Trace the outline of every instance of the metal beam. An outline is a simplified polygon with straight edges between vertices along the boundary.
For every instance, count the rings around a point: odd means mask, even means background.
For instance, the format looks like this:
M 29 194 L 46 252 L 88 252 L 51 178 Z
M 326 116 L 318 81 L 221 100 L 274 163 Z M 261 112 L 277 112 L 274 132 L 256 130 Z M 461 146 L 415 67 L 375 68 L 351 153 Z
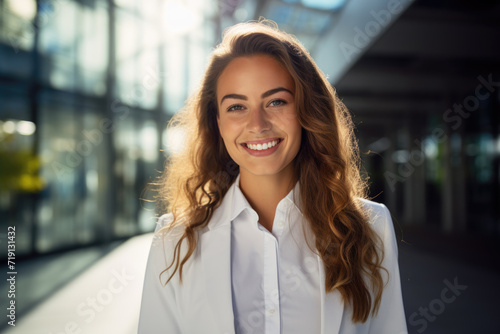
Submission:
M 313 57 L 320 68 L 328 77 L 331 83 L 335 84 L 343 75 L 356 61 L 382 34 L 388 27 L 392 25 L 414 0 L 374 0 L 370 1 L 358 0 L 349 0 L 342 12 L 338 21 L 318 42 L 316 46 L 311 52 Z

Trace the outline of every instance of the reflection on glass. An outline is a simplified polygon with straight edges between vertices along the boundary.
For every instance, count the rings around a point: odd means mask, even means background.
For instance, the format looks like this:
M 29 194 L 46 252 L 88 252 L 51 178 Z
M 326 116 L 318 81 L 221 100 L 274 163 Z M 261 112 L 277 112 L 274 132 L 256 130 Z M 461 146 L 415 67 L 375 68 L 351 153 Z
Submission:
M 38 172 L 40 165 L 40 159 L 33 153 L 34 136 L 36 129 L 34 122 L 16 119 L 5 119 L 0 121 L 0 221 L 7 226 L 16 226 L 17 229 L 27 233 L 18 233 L 16 236 L 16 254 L 22 255 L 31 252 L 31 217 L 33 213 L 33 202 L 36 197 L 45 186 L 43 179 L 39 177 Z
M 158 69 L 159 59 L 157 49 L 145 49 L 139 54 L 138 65 L 139 73 L 136 91 L 140 91 L 140 94 L 136 94 L 135 106 L 136 105 L 146 109 L 155 109 L 157 106 L 159 86 L 163 78 L 160 77 L 160 73 Z
M 486 184 L 492 182 L 493 172 L 493 163 L 495 147 L 493 139 L 490 133 L 482 133 L 469 139 L 468 152 L 471 157 L 473 162 L 471 166 L 473 177 L 480 183 Z
M 47 11 L 47 16 L 51 20 L 47 20 L 40 31 L 40 43 L 39 50 L 44 56 L 42 70 L 42 80 L 53 87 L 68 90 L 75 90 L 76 71 L 75 73 L 76 49 L 74 45 L 78 38 L 76 26 L 77 18 L 77 12 L 80 6 L 75 1 L 61 0 L 51 5 L 51 12 Z
M 79 26 L 79 37 L 75 42 L 75 48 L 77 49 L 76 60 L 79 70 L 78 75 L 80 79 L 78 86 L 79 90 L 92 95 L 102 95 L 106 92 L 105 78 L 108 54 L 108 34 L 104 33 L 108 28 L 108 22 L 107 9 L 102 2 L 96 2 L 96 5 L 92 7 L 80 6 L 79 16 L 81 23 Z
M 0 41 L 10 46 L 15 53 L 24 50 L 30 50 L 33 46 L 35 28 L 33 25 L 33 20 L 36 14 L 36 0 L 8 0 L 0 2 Z
M 124 10 L 116 10 L 116 21 L 117 25 L 116 30 L 116 53 L 117 57 L 116 64 L 116 90 L 115 92 L 120 101 L 130 105 L 135 105 L 134 86 L 136 82 L 136 73 L 137 69 L 136 58 L 139 51 L 139 42 L 140 38 L 138 29 L 140 22 L 135 16 Z
M 141 201 L 144 188 L 156 174 L 165 157 L 159 153 L 164 141 L 172 140 L 159 135 L 159 129 L 164 128 L 170 114 L 177 112 L 200 79 L 207 61 L 207 56 L 219 35 L 215 18 L 218 12 L 217 1 L 192 0 L 188 3 L 178 0 L 150 0 L 142 3 L 136 0 L 90 1 L 60 0 L 0 0 L 0 132 L 1 154 L 11 165 L 4 163 L 0 166 L 0 213 L 2 221 L 15 222 L 24 231 L 18 240 L 19 253 L 47 252 L 134 235 L 154 228 L 154 207 Z M 36 33 L 38 36 L 38 50 L 33 50 Z M 31 153 L 36 145 L 39 157 Z M 31 90 L 33 80 L 37 89 Z M 32 78 L 33 72 L 40 75 Z
M 158 136 L 156 124 L 151 120 L 147 120 L 140 131 L 140 141 L 142 154 L 142 158 L 147 162 L 153 162 L 157 161 L 158 157 Z
M 165 50 L 164 65 L 166 78 L 165 82 L 164 91 L 165 99 L 167 104 L 167 108 L 172 114 L 182 107 L 187 96 L 186 85 L 187 87 L 187 74 L 186 76 L 187 66 L 185 54 L 190 54 L 185 52 L 187 43 L 185 38 L 170 37 L 165 40 L 167 46 Z
M 36 14 L 36 1 L 32 0 L 7 0 L 6 2 L 7 8 L 9 8 L 13 14 L 27 21 L 33 20 Z

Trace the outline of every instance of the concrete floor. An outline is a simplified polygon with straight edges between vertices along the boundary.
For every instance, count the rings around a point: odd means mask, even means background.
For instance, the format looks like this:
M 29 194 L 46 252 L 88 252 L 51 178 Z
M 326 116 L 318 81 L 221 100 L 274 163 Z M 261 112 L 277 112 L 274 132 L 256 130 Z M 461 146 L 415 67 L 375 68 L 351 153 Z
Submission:
M 500 326 L 497 321 L 498 312 L 500 308 L 496 302 L 500 299 L 500 290 L 498 286 L 500 282 L 500 273 L 453 259 L 422 251 L 410 246 L 402 245 L 400 249 L 400 268 L 404 302 L 409 333 L 441 334 L 446 333 L 455 334 L 462 333 L 466 334 L 479 333 L 483 334 L 494 333 L 500 333 Z
M 145 266 L 152 234 L 147 234 L 132 238 L 116 247 L 96 248 L 74 251 L 70 253 L 42 259 L 43 263 L 37 259 L 18 264 L 18 277 L 16 301 L 19 305 L 15 327 L 7 326 L 4 321 L 1 333 L 13 334 L 133 334 L 137 332 L 138 319 Z M 40 290 L 49 294 L 36 304 L 32 294 L 42 295 Z M 61 277 L 69 277 L 76 273 L 79 274 L 64 283 Z M 85 263 L 88 268 L 80 272 Z M 0 288 L 5 292 L 6 288 L 3 284 Z M 35 306 L 27 305 L 35 302 Z
M 27 261 L 18 265 L 17 300 L 18 307 L 15 327 L 6 326 L 6 321 L 2 322 L 1 333 L 10 334 L 111 334 L 132 334 L 136 332 L 145 264 L 152 234 L 133 237 L 122 244 L 109 246 L 105 249 L 84 249 L 65 254 Z M 451 256 L 469 245 L 454 244 L 456 251 L 449 249 L 447 253 L 433 252 L 421 247 L 418 238 L 416 243 L 400 243 L 400 267 L 404 301 L 409 333 L 443 334 L 500 333 L 500 325 L 496 324 L 499 308 L 496 303 L 500 298 L 500 271 L 496 268 L 488 268 L 481 264 L 463 260 L 460 256 Z M 6 291 L 7 285 L 2 281 L 1 291 Z

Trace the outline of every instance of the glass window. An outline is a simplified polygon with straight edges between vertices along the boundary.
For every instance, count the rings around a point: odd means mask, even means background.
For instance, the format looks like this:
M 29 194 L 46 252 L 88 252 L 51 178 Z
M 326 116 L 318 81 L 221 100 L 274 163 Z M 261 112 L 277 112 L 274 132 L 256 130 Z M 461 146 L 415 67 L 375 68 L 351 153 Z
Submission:
M 115 5 L 121 8 L 134 9 L 136 5 L 137 0 L 114 0 Z
M 200 29 L 193 32 L 189 41 L 190 42 L 188 55 L 189 59 L 189 69 L 188 92 L 191 93 L 199 84 L 203 77 L 204 72 L 209 60 L 207 56 L 210 52 L 213 46 L 213 34 L 207 35 L 206 31 L 210 29 Z
M 105 93 L 106 89 L 106 73 L 108 58 L 108 20 L 107 7 L 101 2 L 94 2 L 96 6 L 90 7 L 84 6 L 80 6 L 79 17 L 81 24 L 79 27 L 79 38 L 75 40 L 77 53 L 76 58 L 78 69 L 79 82 L 77 84 L 80 91 L 92 95 L 101 95 Z
M 142 114 L 133 111 L 125 118 L 118 122 L 114 134 L 116 149 L 115 171 L 116 179 L 116 187 L 117 209 L 114 230 L 116 236 L 128 236 L 139 232 L 139 228 L 143 230 L 151 230 L 151 218 L 155 213 L 147 210 L 140 199 L 147 184 L 156 174 L 155 169 L 158 169 L 159 152 L 160 152 L 157 122 L 146 117 Z
M 159 69 L 159 57 L 157 48 L 152 48 L 148 49 L 144 49 L 139 56 L 139 71 L 138 80 L 135 90 L 136 91 L 134 104 L 145 109 L 155 109 L 157 106 L 159 89 L 163 78 L 161 78 L 161 72 Z
M 33 20 L 36 13 L 36 2 L 33 0 L 11 0 L 7 1 L 0 1 L 0 60 L 0 73 L 3 75 L 8 75 L 20 78 L 27 78 L 31 75 L 33 63 L 31 53 L 34 43 L 35 29 L 33 25 Z
M 75 45 L 79 39 L 76 28 L 76 24 L 78 20 L 77 12 L 80 8 L 79 4 L 73 1 L 65 0 L 60 0 L 53 3 L 47 4 L 47 19 L 40 31 L 40 45 L 39 49 L 42 56 L 42 82 L 56 88 L 73 91 L 76 87 L 76 49 Z
M 26 86 L 19 84 L 0 84 L 0 217 L 0 221 L 6 225 L 15 226 L 23 232 L 16 235 L 16 251 L 20 254 L 25 254 L 31 252 L 32 222 L 33 208 L 37 197 L 43 186 L 41 179 L 38 175 L 39 159 L 34 153 L 34 147 L 36 132 L 36 125 L 30 121 L 29 102 Z
M 136 0 L 56 0 L 0 0 L 0 156 L 4 156 L 0 171 L 0 220 L 15 223 L 23 232 L 18 235 L 18 253 L 49 252 L 149 231 L 154 228 L 154 204 L 140 199 L 149 197 L 144 188 L 158 173 L 164 160 L 160 148 L 169 115 L 156 110 L 164 108 L 171 114 L 178 111 L 202 78 L 209 54 L 219 36 L 218 2 L 199 0 L 150 0 L 143 2 Z M 113 122 L 111 129 L 102 123 L 107 120 Z M 38 50 L 33 50 L 38 33 Z M 109 7 L 113 7 L 114 15 L 110 15 Z M 115 84 L 107 88 L 108 80 Z M 30 90 L 35 82 L 37 90 Z M 108 36 L 113 30 L 116 36 Z M 39 77 L 30 77 L 39 72 Z
M 32 223 L 33 208 L 36 198 L 43 186 L 42 181 L 38 174 L 38 170 L 40 163 L 39 159 L 33 152 L 36 127 L 34 123 L 29 121 L 17 119 L 1 119 L 0 124 L 0 166 L 0 220 L 7 226 L 16 226 L 17 231 L 16 238 L 16 254 L 22 254 L 29 253 L 31 249 Z
M 2 84 L 0 81 L 0 120 L 11 119 L 17 119 L 30 120 L 29 106 L 28 85 L 20 83 L 18 84 L 8 83 Z
M 40 127 L 40 153 L 42 161 L 41 175 L 47 183 L 38 207 L 38 231 L 36 247 L 38 251 L 45 252 L 56 249 L 62 246 L 70 245 L 74 243 L 73 227 L 75 223 L 76 211 L 76 206 L 78 202 L 78 186 L 82 184 L 82 175 L 80 171 L 83 158 L 76 151 L 77 139 L 75 135 L 77 131 L 76 110 L 72 104 L 63 104 L 59 101 L 48 101 L 41 104 Z
M 188 72 L 187 74 L 186 54 L 187 56 L 186 47 L 186 38 L 176 37 L 171 37 L 165 40 L 165 50 L 164 65 L 166 78 L 164 88 L 164 93 L 167 109 L 172 114 L 176 112 L 182 107 L 187 96 L 187 90 L 186 92 Z
M 21 51 L 28 51 L 33 48 L 35 29 L 33 25 L 33 20 L 36 15 L 36 0 L 7 0 L 0 2 L 0 42 L 2 42 L 9 46 L 15 54 Z
M 40 105 L 40 153 L 42 164 L 41 175 L 46 184 L 38 208 L 38 226 L 37 247 L 40 252 L 45 252 L 76 244 L 85 244 L 96 241 L 100 236 L 98 232 L 107 229 L 102 225 L 107 223 L 105 219 L 105 213 L 108 209 L 106 195 L 106 182 L 101 181 L 106 178 L 108 160 L 104 143 L 107 128 L 103 126 L 102 122 L 104 118 L 95 112 L 100 107 L 84 108 L 79 106 L 70 98 L 68 100 L 43 92 Z
M 137 58 L 139 50 L 139 39 L 140 41 L 139 30 L 140 22 L 135 16 L 125 10 L 117 9 L 116 14 L 116 81 L 115 94 L 120 101 L 129 105 L 134 105 L 136 98 L 135 86 L 136 82 L 137 62 Z

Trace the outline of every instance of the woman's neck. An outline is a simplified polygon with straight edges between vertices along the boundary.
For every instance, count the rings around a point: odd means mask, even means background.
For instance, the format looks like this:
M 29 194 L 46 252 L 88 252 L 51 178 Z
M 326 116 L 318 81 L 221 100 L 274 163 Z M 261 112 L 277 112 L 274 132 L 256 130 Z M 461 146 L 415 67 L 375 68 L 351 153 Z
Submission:
M 258 214 L 260 224 L 271 232 L 276 209 L 278 204 L 293 188 L 297 180 L 293 168 L 288 168 L 278 174 L 261 176 L 252 174 L 244 170 L 240 170 L 240 188 L 252 207 Z

